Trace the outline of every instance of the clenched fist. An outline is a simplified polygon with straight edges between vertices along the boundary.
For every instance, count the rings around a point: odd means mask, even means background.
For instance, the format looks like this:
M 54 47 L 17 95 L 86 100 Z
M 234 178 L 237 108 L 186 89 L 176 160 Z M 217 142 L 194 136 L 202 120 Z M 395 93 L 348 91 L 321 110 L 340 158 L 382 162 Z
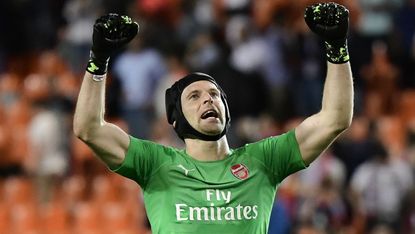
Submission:
M 96 75 L 102 75 L 106 73 L 109 57 L 116 51 L 128 43 L 135 37 L 139 30 L 139 25 L 129 17 L 124 15 L 123 16 L 113 13 L 112 13 L 99 17 L 96 21 L 93 28 L 93 34 L 92 38 L 93 42 L 90 57 L 87 68 L 87 71 Z
M 330 2 L 328 3 L 319 3 L 308 6 L 305 10 L 305 14 L 304 15 L 305 21 L 310 29 L 324 40 L 327 52 L 327 60 L 333 63 L 344 63 L 350 60 L 347 49 L 347 36 L 349 24 L 349 11 L 343 6 L 336 3 Z

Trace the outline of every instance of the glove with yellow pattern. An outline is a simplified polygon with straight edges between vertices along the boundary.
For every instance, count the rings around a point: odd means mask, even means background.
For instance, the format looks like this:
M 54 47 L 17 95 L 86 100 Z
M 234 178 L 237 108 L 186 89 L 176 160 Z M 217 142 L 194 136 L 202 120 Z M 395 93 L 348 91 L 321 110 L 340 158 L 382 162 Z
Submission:
M 129 17 L 124 15 L 122 16 L 114 13 L 110 13 L 97 19 L 93 27 L 92 46 L 90 53 L 90 56 L 86 70 L 90 73 L 96 75 L 104 75 L 107 71 L 108 62 L 111 55 L 132 40 L 137 34 L 140 26 Z
M 349 11 L 343 6 L 336 3 L 330 2 L 328 3 L 319 3 L 308 6 L 305 10 L 304 18 L 309 28 L 318 35 L 325 41 L 326 55 L 327 60 L 332 63 L 337 64 L 345 63 L 349 61 L 349 57 L 347 45 L 347 36 L 349 24 Z

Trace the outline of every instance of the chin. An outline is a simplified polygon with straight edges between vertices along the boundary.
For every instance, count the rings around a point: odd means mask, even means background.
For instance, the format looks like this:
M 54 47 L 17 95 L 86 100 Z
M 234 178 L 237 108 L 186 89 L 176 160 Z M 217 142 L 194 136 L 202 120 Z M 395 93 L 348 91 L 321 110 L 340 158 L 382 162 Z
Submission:
M 204 134 L 212 136 L 220 134 L 224 129 L 224 127 L 222 123 L 216 122 L 218 123 L 199 123 L 199 125 L 194 129 Z
M 214 136 L 219 134 L 222 132 L 205 132 L 204 134 L 211 136 Z
M 218 128 L 216 129 L 205 129 L 199 132 L 203 132 L 201 133 L 212 136 L 220 134 L 223 130 L 223 129 Z

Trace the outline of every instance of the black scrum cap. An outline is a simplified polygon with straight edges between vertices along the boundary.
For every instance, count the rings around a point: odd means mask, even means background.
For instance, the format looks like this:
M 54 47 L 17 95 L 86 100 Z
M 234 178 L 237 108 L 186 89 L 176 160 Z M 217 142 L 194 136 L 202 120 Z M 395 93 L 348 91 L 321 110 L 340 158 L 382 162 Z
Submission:
M 167 119 L 169 124 L 172 124 L 176 121 L 175 127 L 174 128 L 177 134 L 182 140 L 186 138 L 199 139 L 209 141 L 215 141 L 221 138 L 226 132 L 229 127 L 230 123 L 230 116 L 225 93 L 224 92 L 214 79 L 214 78 L 206 74 L 202 73 L 192 73 L 175 82 L 170 88 L 166 90 L 165 96 L 165 100 Z M 220 90 L 221 98 L 224 104 L 226 113 L 226 125 L 224 129 L 220 134 L 216 135 L 207 135 L 199 132 L 192 127 L 191 126 L 186 119 L 182 111 L 181 100 L 181 96 L 183 91 L 186 87 L 192 83 L 200 80 L 204 80 L 208 81 L 212 83 Z

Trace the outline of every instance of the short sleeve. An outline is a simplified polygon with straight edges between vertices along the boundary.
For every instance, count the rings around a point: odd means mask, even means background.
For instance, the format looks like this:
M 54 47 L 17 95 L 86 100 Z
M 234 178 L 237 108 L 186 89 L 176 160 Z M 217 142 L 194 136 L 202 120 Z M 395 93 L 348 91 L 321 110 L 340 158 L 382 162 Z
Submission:
M 131 179 L 135 181 L 144 189 L 149 179 L 153 174 L 163 163 L 168 158 L 166 152 L 168 148 L 150 141 L 142 140 L 135 138 L 130 136 L 130 143 L 124 160 L 122 164 L 117 168 L 113 169 L 113 172 L 117 173 L 123 176 Z
M 256 157 L 260 160 L 262 160 L 264 165 L 269 171 L 276 184 L 280 183 L 282 180 L 291 174 L 303 169 L 306 168 L 306 165 L 302 158 L 297 140 L 296 139 L 294 129 L 288 132 L 281 135 L 267 138 L 261 141 L 253 144 L 259 144 L 255 146 L 258 150 Z

